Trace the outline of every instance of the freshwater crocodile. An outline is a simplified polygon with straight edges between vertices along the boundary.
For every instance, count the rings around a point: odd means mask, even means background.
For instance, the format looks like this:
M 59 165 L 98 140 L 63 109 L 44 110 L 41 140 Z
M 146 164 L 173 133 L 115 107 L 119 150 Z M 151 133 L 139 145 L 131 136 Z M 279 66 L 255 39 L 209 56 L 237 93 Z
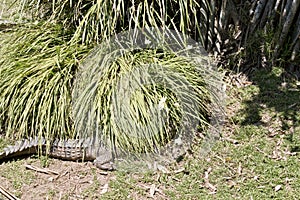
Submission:
M 50 146 L 48 151 L 47 148 L 47 141 L 43 138 L 39 139 L 38 137 L 34 137 L 36 138 L 24 139 L 15 143 L 15 145 L 4 148 L 3 152 L 0 152 L 0 164 L 3 162 L 13 158 L 35 154 L 41 153 L 42 155 L 46 155 L 46 153 L 49 157 L 58 158 L 63 160 L 78 161 L 93 161 L 94 165 L 98 168 L 105 170 L 115 170 L 115 167 L 113 163 L 114 155 L 110 149 L 105 147 L 103 144 L 96 144 L 94 140 L 90 138 L 75 140 L 67 139 L 69 140 L 55 140 Z

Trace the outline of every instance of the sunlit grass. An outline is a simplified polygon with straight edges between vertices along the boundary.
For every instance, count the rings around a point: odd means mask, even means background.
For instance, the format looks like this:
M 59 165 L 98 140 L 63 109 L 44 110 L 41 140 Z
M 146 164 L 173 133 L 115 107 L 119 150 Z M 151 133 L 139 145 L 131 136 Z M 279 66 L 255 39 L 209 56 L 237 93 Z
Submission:
M 117 58 L 110 64 L 101 61 L 111 57 L 111 55 L 101 56 L 105 50 L 98 49 L 96 54 L 90 57 L 82 66 L 83 74 L 78 77 L 75 90 L 80 93 L 74 95 L 75 99 L 74 111 L 75 115 L 76 129 L 82 136 L 88 137 L 95 134 L 95 130 L 100 130 L 97 133 L 99 138 L 105 138 L 101 141 L 115 141 L 116 146 L 131 152 L 153 152 L 157 148 L 165 145 L 172 140 L 182 127 L 183 119 L 183 115 L 190 116 L 196 119 L 200 129 L 204 131 L 209 123 L 210 109 L 213 93 L 208 90 L 208 83 L 204 80 L 202 75 L 197 66 L 187 58 L 168 52 L 163 52 L 155 50 L 146 50 L 135 52 L 129 52 Z M 80 88 L 87 78 L 84 74 L 85 71 L 95 71 L 99 74 L 96 78 L 90 77 L 86 87 L 82 91 Z M 151 69 L 159 66 L 150 77 Z M 162 105 L 161 109 L 157 111 L 158 105 Z M 191 128 L 190 132 L 197 128 L 197 126 Z M 159 76 L 160 82 L 155 81 Z M 193 133 L 188 136 L 192 137 Z M 199 66 L 204 68 L 207 66 Z M 93 109 L 93 113 L 89 114 Z
M 53 137 L 55 135 L 60 137 L 70 135 L 72 127 L 70 115 L 70 108 L 72 80 L 78 61 L 87 51 L 87 47 L 82 46 L 75 44 L 69 44 L 64 41 L 70 36 L 62 31 L 60 26 L 48 24 L 40 24 L 36 25 L 30 25 L 27 27 L 20 27 L 17 31 L 6 33 L 5 38 L 1 41 L 0 70 L 1 77 L 0 80 L 0 122 L 7 136 L 12 136 L 17 132 L 18 137 L 41 135 Z

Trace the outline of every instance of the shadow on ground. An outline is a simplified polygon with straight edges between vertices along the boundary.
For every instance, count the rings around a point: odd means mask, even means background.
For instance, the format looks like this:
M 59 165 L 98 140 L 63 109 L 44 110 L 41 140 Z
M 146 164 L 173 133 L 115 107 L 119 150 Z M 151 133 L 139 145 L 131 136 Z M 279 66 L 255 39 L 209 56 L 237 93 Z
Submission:
M 271 70 L 266 69 L 258 70 L 252 75 L 248 78 L 258 87 L 258 91 L 248 100 L 243 102 L 245 106 L 241 111 L 245 113 L 245 118 L 241 121 L 241 125 L 254 125 L 252 124 L 267 126 L 272 126 L 272 123 L 277 123 L 280 127 L 281 131 L 288 134 L 285 136 L 292 142 L 296 138 L 295 135 L 296 134 L 300 135 L 300 129 L 299 131 L 300 121 L 300 89 L 299 80 L 297 83 L 297 78 L 288 73 L 280 68 L 275 67 Z M 266 124 L 262 114 L 267 110 L 271 111 L 273 114 L 269 116 L 269 124 Z M 294 151 L 300 151 L 300 146 L 296 146 Z

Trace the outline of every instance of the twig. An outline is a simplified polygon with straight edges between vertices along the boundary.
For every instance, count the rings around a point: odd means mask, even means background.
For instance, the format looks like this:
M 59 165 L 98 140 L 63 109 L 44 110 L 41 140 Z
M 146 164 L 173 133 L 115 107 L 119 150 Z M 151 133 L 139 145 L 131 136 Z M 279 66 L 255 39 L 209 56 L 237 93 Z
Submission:
M 157 189 L 159 188 L 154 185 L 156 184 L 153 184 L 150 186 L 143 184 L 139 184 L 136 186 L 142 187 L 140 188 L 145 188 L 150 190 L 149 193 L 150 191 L 150 196 L 151 196 L 153 197 L 156 192 L 165 197 L 167 196 L 163 193 L 163 191 L 159 189 Z
M 217 189 L 214 185 L 209 182 L 209 174 L 211 173 L 212 169 L 210 166 L 207 170 L 206 172 L 205 170 L 204 178 L 204 182 L 205 182 L 204 186 L 211 191 L 211 194 L 215 194 L 217 190 Z
M 21 200 L 10 193 L 2 187 L 0 185 L 0 193 L 4 195 L 7 199 L 12 200 Z
M 239 144 L 239 141 L 237 140 L 226 137 L 224 138 L 223 139 L 223 140 L 229 142 L 233 144 Z
M 29 165 L 25 165 L 26 169 L 34 170 L 35 171 L 48 174 L 52 174 L 59 175 L 59 173 L 58 172 L 47 169 L 44 169 Z

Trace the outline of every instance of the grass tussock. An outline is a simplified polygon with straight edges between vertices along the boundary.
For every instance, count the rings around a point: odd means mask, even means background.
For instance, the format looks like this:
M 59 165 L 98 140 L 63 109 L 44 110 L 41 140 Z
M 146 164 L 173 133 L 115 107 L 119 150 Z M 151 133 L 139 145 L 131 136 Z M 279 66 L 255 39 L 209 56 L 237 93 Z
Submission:
M 153 2 L 143 1 L 131 1 L 127 4 L 120 0 L 110 1 L 105 0 L 93 1 L 71 1 L 67 0 L 53 1 L 20 0 L 11 5 L 20 13 L 13 15 L 17 24 L 10 30 L 0 33 L 4 39 L 0 42 L 0 102 L 0 123 L 7 137 L 17 136 L 18 137 L 42 135 L 47 138 L 62 137 L 79 137 L 91 133 L 88 131 L 82 132 L 74 130 L 73 120 L 78 125 L 72 109 L 72 99 L 73 81 L 79 65 L 92 47 L 104 41 L 120 31 L 131 29 L 136 30 L 146 27 L 169 27 L 187 33 L 191 33 L 196 38 L 201 40 L 200 24 L 198 15 L 204 15 L 208 7 L 204 2 L 191 1 L 189 5 L 182 1 L 157 1 Z M 126 121 L 128 127 L 133 127 L 131 136 L 124 134 L 127 130 L 121 132 L 112 114 L 111 100 L 120 77 L 127 73 L 130 73 L 143 64 L 157 64 L 163 66 L 168 71 L 160 71 L 161 75 L 166 72 L 172 75 L 170 79 L 183 80 L 191 85 L 193 94 L 186 93 L 189 98 L 194 95 L 202 112 L 198 117 L 202 125 L 207 123 L 206 117 L 209 110 L 206 104 L 210 95 L 204 83 L 203 77 L 195 72 L 195 66 L 182 58 L 169 54 L 162 55 L 154 51 L 144 51 L 123 56 L 111 65 L 104 66 L 103 75 L 95 87 L 97 91 L 96 96 L 86 95 L 83 99 L 95 98 L 95 113 L 97 122 L 92 125 L 92 131 L 95 124 L 101 128 L 101 137 L 103 136 L 109 141 L 115 140 L 120 146 L 135 146 L 140 151 L 143 145 L 140 141 L 134 119 L 139 118 L 141 124 L 150 126 L 151 133 L 145 133 L 147 148 L 159 142 L 165 144 L 173 135 L 172 131 L 176 130 L 183 113 L 180 107 L 175 107 L 180 99 L 160 85 L 150 85 L 142 88 L 134 94 L 130 102 L 130 107 L 126 108 L 124 117 L 131 119 Z M 157 130 L 156 125 L 150 121 L 160 120 L 152 118 L 155 114 L 146 112 L 150 105 L 159 103 L 165 99 L 168 111 L 165 118 L 169 121 L 161 127 L 165 130 Z M 161 132 L 170 132 L 165 136 L 161 136 Z M 87 100 L 80 105 L 90 105 Z M 177 83 L 171 81 L 175 88 Z M 192 111 L 192 106 L 187 108 Z M 125 127 L 124 122 L 120 125 Z M 118 104 L 117 109 L 121 109 Z M 149 139 L 148 135 L 152 135 Z M 134 138 L 131 142 L 130 138 Z
M 50 136 L 63 136 L 72 133 L 71 128 L 70 108 L 72 80 L 79 58 L 87 52 L 87 47 L 82 46 L 65 42 L 70 35 L 62 31 L 60 26 L 48 24 L 40 24 L 23 27 L 19 27 L 17 31 L 6 33 L 4 38 L 1 42 L 0 72 L 1 76 L 0 83 L 0 112 L 0 122 L 6 133 L 6 136 L 11 137 L 17 132 L 18 137 L 39 135 Z
M 81 65 L 84 71 L 90 71 L 94 72 L 100 70 L 95 74 L 100 74 L 86 83 L 88 86 L 81 90 L 79 89 L 87 78 L 84 76 L 78 78 L 76 88 L 80 94 L 74 95 L 74 108 L 76 129 L 81 135 L 88 136 L 95 134 L 95 130 L 99 130 L 97 133 L 99 138 L 105 138 L 100 141 L 114 141 L 117 146 L 132 152 L 153 152 L 155 147 L 158 148 L 165 145 L 178 134 L 188 134 L 184 132 L 183 123 L 191 123 L 191 119 L 196 120 L 196 126 L 191 128 L 204 130 L 208 123 L 208 117 L 210 114 L 210 103 L 212 100 L 212 93 L 208 89 L 208 84 L 204 79 L 196 64 L 187 58 L 182 56 L 177 56 L 170 52 L 158 50 L 145 50 L 134 52 L 128 52 L 118 57 L 110 64 L 102 60 L 108 60 L 111 54 L 101 56 L 104 50 L 98 49 L 96 54 L 89 58 L 86 64 Z M 90 65 L 90 63 L 98 63 L 95 65 Z M 192 137 L 190 133 L 187 138 Z M 94 102 L 89 100 L 94 98 Z

